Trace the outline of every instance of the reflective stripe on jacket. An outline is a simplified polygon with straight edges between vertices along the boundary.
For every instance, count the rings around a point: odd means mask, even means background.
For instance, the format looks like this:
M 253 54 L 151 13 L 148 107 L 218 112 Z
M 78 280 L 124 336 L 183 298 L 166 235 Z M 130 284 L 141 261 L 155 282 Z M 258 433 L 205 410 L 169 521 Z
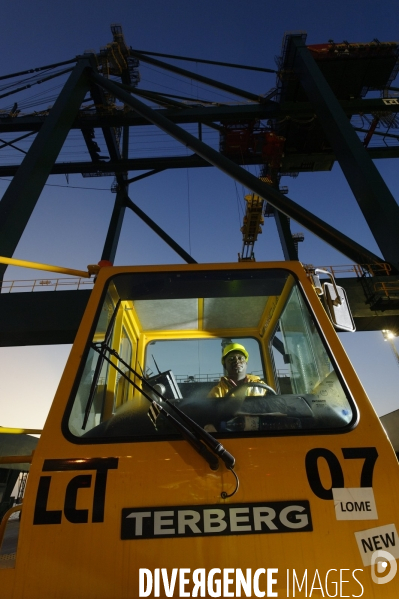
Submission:
M 224 397 L 230 390 L 235 389 L 240 389 L 241 385 L 234 386 L 227 377 L 222 377 L 217 385 L 212 388 L 208 395 L 209 398 L 215 397 L 216 398 Z M 267 389 L 259 387 L 247 387 L 245 394 L 247 396 L 261 395 L 262 396 L 267 393 Z M 264 381 L 260 379 L 260 377 L 254 375 L 248 374 L 245 382 L 255 382 L 264 383 Z

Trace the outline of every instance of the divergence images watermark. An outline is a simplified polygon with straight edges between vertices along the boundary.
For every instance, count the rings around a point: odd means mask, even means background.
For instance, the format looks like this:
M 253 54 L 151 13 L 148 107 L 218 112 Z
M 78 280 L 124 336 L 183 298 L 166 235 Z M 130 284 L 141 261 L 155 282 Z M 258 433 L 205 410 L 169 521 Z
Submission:
M 372 554 L 371 559 L 371 576 L 374 583 L 379 584 L 385 584 L 391 581 L 395 576 L 397 572 L 397 563 L 395 558 L 392 554 L 387 551 L 383 550 L 377 550 Z
M 317 569 L 312 571 L 306 569 L 301 575 L 293 569 L 280 572 L 280 577 L 284 576 L 284 581 L 279 579 L 279 568 L 261 568 L 254 570 L 248 568 L 245 572 L 241 569 L 225 568 L 213 568 L 208 571 L 204 568 L 199 568 L 192 571 L 188 568 L 174 568 L 169 574 L 167 568 L 157 568 L 152 571 L 142 567 L 139 571 L 139 597 L 159 597 L 164 594 L 169 597 L 279 597 L 278 587 L 286 587 L 286 597 L 293 597 L 297 596 L 312 597 L 313 593 L 318 596 L 331 597 L 363 597 L 364 588 L 358 577 L 364 570 L 336 569 L 329 569 L 325 575 L 320 574 Z M 350 593 L 349 587 L 355 592 Z

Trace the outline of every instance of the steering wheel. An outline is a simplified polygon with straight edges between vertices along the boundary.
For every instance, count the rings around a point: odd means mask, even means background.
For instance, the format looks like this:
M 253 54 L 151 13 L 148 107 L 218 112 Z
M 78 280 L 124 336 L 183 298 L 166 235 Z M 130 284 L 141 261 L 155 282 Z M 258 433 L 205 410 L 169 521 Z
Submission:
M 227 394 L 223 398 L 227 398 L 231 396 L 234 396 L 234 393 L 242 390 L 243 388 L 245 391 L 249 388 L 257 387 L 262 388 L 264 388 L 271 392 L 272 394 L 277 395 L 276 391 L 271 387 L 265 383 L 261 382 L 253 381 L 249 381 L 251 382 L 244 383 L 235 388 L 229 390 Z M 245 396 L 248 397 L 253 397 L 251 396 Z

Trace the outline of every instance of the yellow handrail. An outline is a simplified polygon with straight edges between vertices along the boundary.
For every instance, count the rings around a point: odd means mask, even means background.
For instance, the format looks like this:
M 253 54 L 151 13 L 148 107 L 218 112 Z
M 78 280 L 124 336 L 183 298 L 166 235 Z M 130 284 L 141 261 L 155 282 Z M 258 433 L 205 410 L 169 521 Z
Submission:
M 354 272 L 358 277 L 362 277 L 366 271 L 373 276 L 388 276 L 392 269 L 388 263 L 382 262 L 381 263 L 369 264 L 364 264 L 360 265 L 356 264 L 346 265 L 330 266 L 317 266 L 317 268 L 322 268 L 331 272 L 334 277 L 338 277 L 341 273 L 349 273 Z M 309 267 L 314 268 L 314 265 L 308 265 L 304 264 L 304 268 Z
M 40 434 L 42 433 L 42 429 L 33 429 L 19 428 L 1 427 L 0 425 L 0 434 L 4 433 L 11 434 Z
M 88 272 L 79 270 L 71 269 L 59 266 L 50 265 L 28 261 L 15 259 L 6 257 L 0 257 L 0 263 L 10 265 L 17 266 L 39 270 L 61 273 L 79 277 L 90 278 L 91 274 L 95 274 L 95 271 L 100 268 L 96 265 L 88 265 Z
M 2 544 L 2 543 L 7 523 L 11 514 L 16 512 L 18 511 L 22 511 L 22 505 L 18 505 L 9 509 L 4 515 L 0 524 L 0 549 Z
M 0 459 L 0 464 L 24 463 L 31 463 L 33 458 L 33 453 L 30 455 L 6 456 L 1 456 Z

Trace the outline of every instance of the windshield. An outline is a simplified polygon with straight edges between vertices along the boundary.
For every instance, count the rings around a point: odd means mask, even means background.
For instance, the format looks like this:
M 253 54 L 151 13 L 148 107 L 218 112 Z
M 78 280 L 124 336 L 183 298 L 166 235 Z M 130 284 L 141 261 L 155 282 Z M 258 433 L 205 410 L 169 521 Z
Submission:
M 84 356 L 67 413 L 68 433 L 83 443 L 95 437 L 99 440 L 160 440 L 175 436 L 179 433 L 162 414 L 154 418 L 153 403 L 176 416 L 173 405 L 179 408 L 212 434 L 227 435 L 304 434 L 317 431 L 332 432 L 351 426 L 356 418 L 354 407 L 346 392 L 315 320 L 294 277 L 284 269 L 138 273 L 120 274 L 111 279 L 97 317 L 95 328 Z

